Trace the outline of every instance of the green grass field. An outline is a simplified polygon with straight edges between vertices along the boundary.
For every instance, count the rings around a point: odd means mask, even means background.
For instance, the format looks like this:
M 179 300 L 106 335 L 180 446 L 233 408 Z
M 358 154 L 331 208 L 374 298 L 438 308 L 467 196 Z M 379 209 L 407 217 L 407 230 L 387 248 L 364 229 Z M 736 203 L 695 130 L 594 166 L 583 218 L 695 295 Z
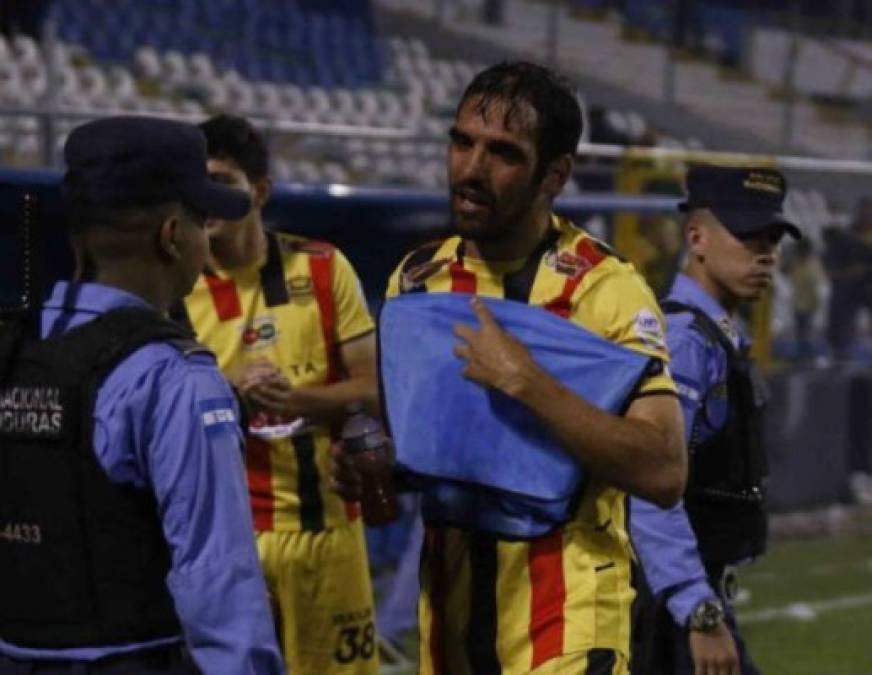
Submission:
M 872 675 L 872 534 L 850 535 L 773 543 L 767 555 L 741 572 L 742 587 L 750 591 L 750 598 L 737 607 L 744 634 L 763 675 Z M 414 653 L 414 637 L 406 646 Z M 401 675 L 413 675 L 414 668 Z
M 750 600 L 737 607 L 740 619 L 745 618 L 743 632 L 764 675 L 872 675 L 872 534 L 856 535 L 774 543 L 768 554 L 741 574 L 742 585 L 751 592 Z

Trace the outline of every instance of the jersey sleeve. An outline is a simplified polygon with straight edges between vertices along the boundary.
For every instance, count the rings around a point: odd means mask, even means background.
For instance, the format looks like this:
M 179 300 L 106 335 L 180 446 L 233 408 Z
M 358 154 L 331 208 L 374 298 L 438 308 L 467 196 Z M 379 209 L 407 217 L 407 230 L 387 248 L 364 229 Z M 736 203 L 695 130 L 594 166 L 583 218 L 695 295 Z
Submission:
M 369 313 L 360 281 L 348 260 L 340 251 L 336 250 L 334 254 L 333 269 L 333 290 L 336 309 L 336 329 L 338 342 L 345 342 L 369 332 L 374 329 L 373 319 Z
M 669 354 L 666 344 L 665 320 L 652 292 L 642 278 L 633 270 L 621 266 L 607 271 L 595 279 L 574 308 L 572 319 L 584 327 L 621 346 L 657 359 L 656 367 L 652 368 L 640 385 L 636 395 L 677 392 L 668 368 Z
M 241 454 L 241 439 L 236 402 L 226 382 L 211 363 L 191 364 L 187 363 L 157 383 L 160 395 L 151 418 L 152 429 L 145 459 L 171 555 L 171 568 L 167 580 L 191 655 L 203 672 L 283 673 L 269 609 L 265 584 L 256 552 L 251 514 Z

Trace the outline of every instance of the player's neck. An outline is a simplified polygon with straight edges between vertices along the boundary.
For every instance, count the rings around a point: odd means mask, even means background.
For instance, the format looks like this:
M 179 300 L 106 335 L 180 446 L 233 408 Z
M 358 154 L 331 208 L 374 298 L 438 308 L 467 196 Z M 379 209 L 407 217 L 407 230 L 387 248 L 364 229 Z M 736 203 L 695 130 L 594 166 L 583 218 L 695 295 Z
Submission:
M 691 261 L 684 273 L 701 287 L 705 293 L 711 297 L 731 315 L 737 310 L 740 302 L 726 287 L 715 279 L 703 268 L 694 261 Z
M 168 275 L 150 273 L 146 265 L 139 265 L 128 259 L 121 265 L 114 265 L 108 264 L 100 265 L 93 281 L 100 284 L 122 290 L 140 298 L 161 313 L 166 314 L 177 299 L 168 281 Z
M 208 263 L 212 268 L 227 269 L 232 269 L 250 266 L 265 257 L 267 246 L 267 240 L 261 218 L 257 217 L 246 221 L 218 236 L 210 237 L 210 251 Z
M 530 256 L 537 248 L 548 231 L 551 221 L 551 215 L 550 210 L 532 213 L 526 223 L 509 236 L 500 239 L 488 240 L 476 240 L 470 239 L 465 241 L 466 252 L 470 257 L 488 261 L 508 261 L 524 259 Z

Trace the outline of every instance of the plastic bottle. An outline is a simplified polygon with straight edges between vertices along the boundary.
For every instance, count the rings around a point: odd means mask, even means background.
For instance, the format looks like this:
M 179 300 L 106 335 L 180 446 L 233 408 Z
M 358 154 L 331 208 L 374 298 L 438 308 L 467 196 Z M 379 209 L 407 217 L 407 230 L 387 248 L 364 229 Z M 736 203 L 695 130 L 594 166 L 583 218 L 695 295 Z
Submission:
M 352 457 L 362 478 L 362 492 L 361 505 L 364 522 L 370 526 L 380 526 L 395 521 L 400 514 L 395 491 L 393 487 L 390 455 L 387 437 L 378 421 L 366 414 L 362 404 L 356 403 L 349 407 L 349 415 L 342 427 L 342 439 L 344 451 Z

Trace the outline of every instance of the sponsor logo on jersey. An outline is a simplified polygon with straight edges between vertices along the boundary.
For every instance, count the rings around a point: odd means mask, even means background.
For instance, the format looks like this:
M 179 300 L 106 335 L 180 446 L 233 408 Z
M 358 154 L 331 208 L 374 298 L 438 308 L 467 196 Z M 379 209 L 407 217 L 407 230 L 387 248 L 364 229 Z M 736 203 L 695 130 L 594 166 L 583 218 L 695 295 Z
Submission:
M 253 322 L 245 327 L 242 332 L 241 339 L 243 350 L 253 350 L 260 349 L 275 343 L 278 336 L 278 331 L 275 318 L 270 316 L 255 318 Z
M 428 261 L 415 266 L 403 272 L 400 277 L 399 283 L 400 293 L 406 293 L 414 290 L 423 287 L 427 279 L 429 279 L 451 262 L 451 258 L 442 258 L 440 259 Z
M 659 320 L 652 310 L 643 308 L 634 316 L 634 329 L 636 337 L 644 344 L 659 351 L 665 351 L 665 336 L 663 328 Z

